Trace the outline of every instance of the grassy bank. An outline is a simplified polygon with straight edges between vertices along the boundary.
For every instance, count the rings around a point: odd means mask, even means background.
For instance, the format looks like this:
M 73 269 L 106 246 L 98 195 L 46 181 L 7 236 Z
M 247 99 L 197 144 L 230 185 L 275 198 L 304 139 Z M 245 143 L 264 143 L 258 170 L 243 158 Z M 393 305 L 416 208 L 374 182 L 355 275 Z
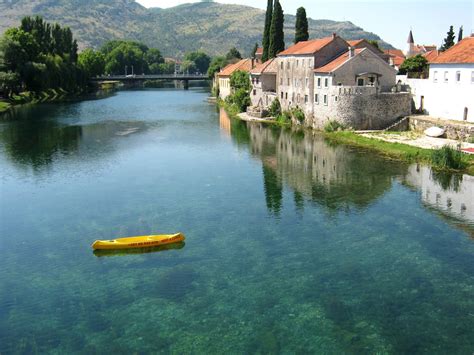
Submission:
M 377 151 L 380 154 L 392 159 L 410 162 L 420 162 L 432 165 L 436 168 L 444 170 L 460 171 L 468 173 L 470 175 L 474 175 L 474 156 L 470 155 L 462 155 L 461 159 L 465 167 L 461 169 L 454 169 L 444 166 L 439 166 L 439 155 L 444 153 L 445 149 L 435 150 L 425 149 L 399 143 L 393 143 L 365 137 L 352 132 L 344 131 L 337 132 L 325 133 L 324 134 L 327 140 L 334 143 L 339 143 Z

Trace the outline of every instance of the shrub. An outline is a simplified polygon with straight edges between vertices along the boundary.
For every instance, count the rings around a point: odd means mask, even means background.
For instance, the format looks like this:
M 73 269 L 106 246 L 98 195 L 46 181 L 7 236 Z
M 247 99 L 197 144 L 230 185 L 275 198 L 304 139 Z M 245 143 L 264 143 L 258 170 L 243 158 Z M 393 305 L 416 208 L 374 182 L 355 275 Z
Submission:
M 463 169 L 467 167 L 467 163 L 465 158 L 460 150 L 454 149 L 446 145 L 440 149 L 434 150 L 431 155 L 432 164 L 436 167 L 444 169 L 457 169 L 455 170 Z
M 233 95 L 233 103 L 237 106 L 241 113 L 245 111 L 247 107 L 251 105 L 251 101 L 249 93 L 246 89 L 243 88 L 237 89 Z
M 291 116 L 292 118 L 291 112 L 287 111 L 283 111 L 277 118 L 276 121 L 281 124 L 287 124 L 291 123 Z
M 329 133 L 344 129 L 344 126 L 338 122 L 334 120 L 329 120 L 324 127 L 324 131 Z
M 298 107 L 294 109 L 293 108 L 292 113 L 293 117 L 301 124 L 303 123 L 305 119 L 305 115 L 302 109 Z
M 278 99 L 275 99 L 272 103 L 269 109 L 269 112 L 272 117 L 278 117 L 280 114 L 281 116 L 281 105 Z

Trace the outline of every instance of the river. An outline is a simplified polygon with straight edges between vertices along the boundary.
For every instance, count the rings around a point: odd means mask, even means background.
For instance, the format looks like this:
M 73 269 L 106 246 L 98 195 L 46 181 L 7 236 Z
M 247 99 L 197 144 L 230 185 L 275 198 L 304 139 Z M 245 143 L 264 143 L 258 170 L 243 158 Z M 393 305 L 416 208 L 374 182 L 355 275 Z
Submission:
M 0 122 L 0 353 L 326 353 L 473 353 L 474 344 L 474 177 L 434 173 L 427 167 L 388 160 L 368 151 L 328 143 L 317 133 L 234 121 L 205 101 L 208 91 L 197 88 L 186 91 L 169 89 L 122 91 L 100 100 L 21 107 Z M 152 250 L 148 253 L 94 254 L 90 246 L 93 240 L 181 231 L 187 236 L 186 243 L 167 250 Z

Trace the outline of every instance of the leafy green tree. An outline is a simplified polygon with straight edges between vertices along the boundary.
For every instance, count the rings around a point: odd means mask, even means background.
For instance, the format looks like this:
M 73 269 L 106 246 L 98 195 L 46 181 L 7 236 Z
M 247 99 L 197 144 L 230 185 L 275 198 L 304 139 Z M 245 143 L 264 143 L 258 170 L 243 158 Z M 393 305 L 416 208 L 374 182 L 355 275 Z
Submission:
M 279 53 L 285 49 L 284 34 L 284 17 L 283 10 L 280 4 L 279 0 L 275 0 L 275 4 L 273 12 L 273 16 L 270 31 L 270 42 L 268 55 L 268 59 L 275 58 L 277 55 Z
M 193 61 L 189 60 L 184 60 L 181 65 L 181 71 L 187 73 L 192 73 L 196 72 L 197 68 L 195 63 Z
M 238 70 L 233 73 L 230 78 L 230 85 L 233 91 L 232 98 L 231 97 L 232 102 L 236 105 L 241 112 L 245 111 L 247 107 L 251 104 L 250 94 L 251 86 L 249 75 L 247 72 L 242 71 Z
M 0 91 L 4 93 L 8 99 L 13 93 L 16 93 L 20 91 L 21 87 L 21 80 L 19 74 L 11 71 L 7 72 L 0 71 Z
M 270 35 L 270 30 L 272 21 L 273 13 L 273 0 L 268 0 L 266 14 L 264 31 L 262 44 L 263 48 L 263 52 L 262 61 L 265 62 L 269 59 L 269 55 Z
M 242 56 L 240 52 L 234 47 L 230 49 L 226 56 L 226 59 L 229 61 L 237 59 L 242 59 Z
M 106 55 L 106 62 L 105 71 L 109 74 L 123 74 L 126 70 L 128 74 L 135 73 L 148 73 L 148 65 L 145 59 L 145 53 L 142 47 L 133 42 L 122 42 Z
M 92 49 L 87 49 L 79 54 L 78 63 L 79 65 L 84 71 L 88 76 L 93 77 L 103 75 L 105 72 L 105 57 L 103 53 L 99 51 L 96 51 Z
M 445 51 L 450 48 L 455 44 L 454 39 L 455 41 L 455 35 L 454 31 L 453 26 L 450 26 L 448 33 L 447 31 L 447 36 L 444 40 L 444 42 L 441 48 L 441 51 Z
M 463 27 L 462 25 L 459 29 L 458 36 L 458 42 L 460 42 L 463 38 Z
M 427 59 L 420 54 L 416 55 L 416 56 L 409 58 L 406 59 L 399 68 L 400 74 L 413 73 L 421 73 L 425 71 L 428 67 L 428 63 Z
M 207 73 L 210 79 L 214 78 L 215 74 L 217 73 L 227 65 L 227 60 L 225 57 L 219 56 L 218 57 L 214 57 L 211 62 Z
M 161 64 L 165 62 L 160 50 L 159 50 L 155 48 L 151 48 L 146 51 L 145 52 L 145 59 L 149 67 L 150 66 L 153 64 Z
M 308 21 L 306 11 L 304 7 L 299 7 L 301 8 L 298 8 L 296 17 L 295 38 L 294 43 L 297 43 L 301 41 L 307 41 L 309 38 L 308 25 Z
M 185 60 L 192 61 L 195 65 L 195 66 L 200 73 L 206 73 L 209 67 L 211 60 L 211 58 L 205 53 L 201 51 L 195 51 L 197 52 L 192 52 L 185 55 Z
M 162 74 L 173 74 L 175 71 L 175 62 L 164 62 L 166 63 L 159 64 L 160 72 Z
M 251 105 L 251 101 L 250 97 L 249 92 L 244 89 L 239 89 L 234 92 L 233 97 L 233 103 L 236 105 L 240 112 L 244 112 L 248 106 L 249 107 Z

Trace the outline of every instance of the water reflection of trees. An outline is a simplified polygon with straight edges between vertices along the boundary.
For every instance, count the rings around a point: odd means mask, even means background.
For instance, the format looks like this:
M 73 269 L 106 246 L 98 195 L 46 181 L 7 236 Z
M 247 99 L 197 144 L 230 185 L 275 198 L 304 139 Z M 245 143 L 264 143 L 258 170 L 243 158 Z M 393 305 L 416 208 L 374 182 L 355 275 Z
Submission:
M 368 159 L 367 154 L 341 145 L 330 146 L 321 135 L 310 131 L 298 131 L 255 123 L 232 121 L 232 135 L 238 144 L 248 143 L 251 154 L 262 160 L 265 195 L 268 208 L 272 213 L 278 213 L 282 204 L 283 192 L 283 182 L 294 191 L 295 206 L 299 210 L 303 209 L 305 200 L 318 204 L 331 211 L 352 208 L 362 209 L 372 203 L 386 192 L 391 186 L 393 177 L 404 175 L 407 168 L 402 164 L 391 162 L 374 155 Z

